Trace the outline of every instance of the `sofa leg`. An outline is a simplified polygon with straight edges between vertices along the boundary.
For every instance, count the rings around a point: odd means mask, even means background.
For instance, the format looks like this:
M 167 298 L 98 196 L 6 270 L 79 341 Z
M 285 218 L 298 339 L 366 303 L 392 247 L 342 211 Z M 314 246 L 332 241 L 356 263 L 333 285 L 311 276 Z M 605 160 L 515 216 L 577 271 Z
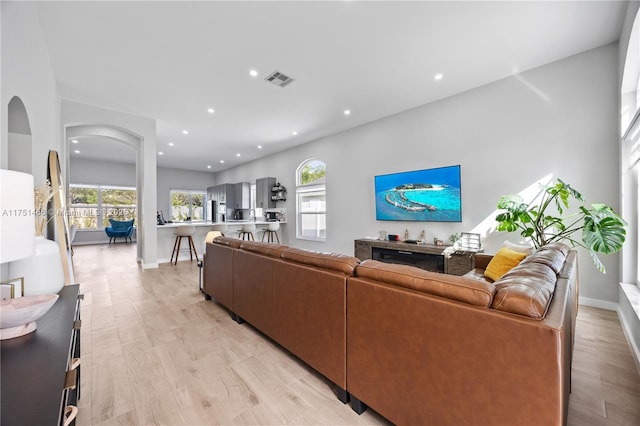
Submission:
M 210 295 L 209 295 L 205 293 L 203 293 L 204 295 L 204 299 L 208 301 L 213 299 L 212 298 Z
M 338 399 L 344 404 L 348 403 L 350 398 L 349 393 L 344 389 L 339 386 L 336 386 L 337 396 Z
M 234 313 L 232 315 L 232 319 L 239 324 L 242 324 L 246 321 L 238 315 Z
M 366 411 L 367 407 L 363 402 L 356 398 L 352 395 L 350 395 L 350 403 L 352 410 L 358 414 L 359 415 Z

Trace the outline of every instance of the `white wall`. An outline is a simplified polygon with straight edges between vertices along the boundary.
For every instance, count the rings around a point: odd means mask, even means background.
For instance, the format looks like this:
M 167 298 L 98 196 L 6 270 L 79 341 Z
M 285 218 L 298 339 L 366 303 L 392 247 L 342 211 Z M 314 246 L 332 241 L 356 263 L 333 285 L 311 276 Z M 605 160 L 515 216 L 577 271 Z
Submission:
M 169 220 L 171 208 L 170 193 L 171 190 L 194 190 L 206 192 L 206 188 L 216 184 L 215 174 L 210 172 L 204 172 L 167 168 L 158 168 L 157 199 L 157 210 L 163 210 L 165 219 Z
M 29 174 L 32 174 L 32 138 L 30 134 L 23 134 L 8 132 L 8 143 L 10 155 L 8 157 L 8 168 L 12 170 L 19 171 Z
M 136 187 L 136 168 L 134 164 L 116 162 L 74 158 L 72 156 L 69 167 L 70 175 L 69 184 L 100 185 L 121 186 Z
M 264 176 L 276 176 L 289 190 L 288 208 L 290 221 L 286 226 L 285 243 L 304 248 L 353 254 L 353 239 L 376 235 L 381 230 L 402 235 L 406 227 L 414 239 L 425 228 L 428 240 L 436 236 L 446 239 L 452 233 L 472 230 L 487 218 L 493 218 L 496 204 L 501 195 L 518 192 L 549 174 L 561 178 L 582 192 L 587 201 L 607 203 L 619 209 L 618 189 L 617 112 L 617 44 L 611 44 L 485 86 L 338 134 L 217 174 L 218 183 L 250 180 Z M 463 223 L 447 223 L 380 222 L 375 220 L 373 180 L 374 175 L 450 165 L 461 164 L 463 205 Z M 295 240 L 295 170 L 300 163 L 311 157 L 322 159 L 327 163 L 327 181 L 328 241 L 324 243 Z M 618 277 L 617 254 L 604 258 L 608 274 L 603 276 L 594 268 L 588 255 L 582 252 L 579 259 L 581 275 L 581 296 L 613 302 L 618 298 Z M 508 235 L 485 237 L 485 251 L 494 252 Z
M 37 12 L 34 3 L 0 2 L 0 105 L 0 168 L 7 168 L 9 144 L 8 105 L 14 96 L 18 96 L 24 104 L 30 124 L 32 137 L 31 158 L 22 158 L 23 164 L 30 163 L 30 168 L 35 184 L 39 185 L 46 179 L 48 155 L 49 150 L 61 150 L 60 104 L 58 91 L 45 42 L 38 20 Z M 0 276 L 6 279 L 7 267 L 3 264 L 0 268 Z M 64 161 L 60 166 L 65 167 Z
M 44 37 L 39 24 L 36 6 L 31 2 L 0 2 L 1 14 L 1 61 L 2 65 L 0 102 L 2 106 L 1 113 L 1 126 L 0 167 L 6 168 L 9 142 L 8 127 L 8 105 L 13 96 L 18 96 L 24 104 L 30 124 L 32 137 L 32 149 L 31 168 L 36 184 L 44 182 L 47 172 L 48 150 L 61 151 L 60 100 L 56 82 Z M 65 161 L 61 157 L 61 168 L 65 168 Z

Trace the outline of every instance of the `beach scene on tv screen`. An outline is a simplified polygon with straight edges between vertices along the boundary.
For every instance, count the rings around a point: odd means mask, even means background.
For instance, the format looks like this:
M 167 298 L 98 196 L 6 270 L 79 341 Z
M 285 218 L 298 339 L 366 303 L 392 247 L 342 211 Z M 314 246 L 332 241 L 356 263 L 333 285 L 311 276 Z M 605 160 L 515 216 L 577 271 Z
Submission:
M 376 206 L 376 220 L 416 221 L 461 222 L 461 209 L 460 166 L 445 167 L 375 176 Z

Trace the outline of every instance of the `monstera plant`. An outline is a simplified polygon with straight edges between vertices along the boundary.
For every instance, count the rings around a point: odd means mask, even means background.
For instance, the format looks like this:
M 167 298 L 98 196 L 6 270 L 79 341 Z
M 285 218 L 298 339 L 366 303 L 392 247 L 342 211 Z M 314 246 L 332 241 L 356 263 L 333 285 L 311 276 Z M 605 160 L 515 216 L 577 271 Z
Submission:
M 626 222 L 614 212 L 612 208 L 604 204 L 593 204 L 589 207 L 581 205 L 576 213 L 564 215 L 565 211 L 569 209 L 569 200 L 574 199 L 580 202 L 584 201 L 582 195 L 568 184 L 558 178 L 555 184 L 542 186 L 543 192 L 539 204 L 531 205 L 527 203 L 518 195 L 506 195 L 501 197 L 497 207 L 502 211 L 495 217 L 498 223 L 497 230 L 502 231 L 514 232 L 519 230 L 521 235 L 530 239 L 536 249 L 552 242 L 567 242 L 572 246 L 579 246 L 587 249 L 590 253 L 594 263 L 600 272 L 605 273 L 605 267 L 595 253 L 610 254 L 620 250 L 625 240 L 626 234 L 625 228 Z M 580 236 L 576 235 L 580 231 Z

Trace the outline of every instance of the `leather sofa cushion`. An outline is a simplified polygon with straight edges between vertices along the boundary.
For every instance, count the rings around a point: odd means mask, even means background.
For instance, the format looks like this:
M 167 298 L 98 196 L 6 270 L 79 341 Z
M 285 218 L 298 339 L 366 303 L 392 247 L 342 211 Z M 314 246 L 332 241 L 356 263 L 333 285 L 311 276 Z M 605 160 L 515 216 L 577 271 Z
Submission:
M 548 266 L 553 270 L 555 274 L 558 274 L 562 268 L 568 251 L 568 246 L 557 243 L 547 246 L 543 246 L 534 253 L 523 260 L 521 264 L 536 263 L 543 264 Z
M 212 243 L 228 246 L 234 248 L 240 248 L 241 244 L 242 244 L 242 240 L 237 239 L 228 237 L 221 236 L 214 239 Z
M 271 257 L 280 258 L 283 251 L 288 246 L 278 244 L 259 242 L 249 241 L 245 241 L 241 243 L 240 248 L 243 250 L 249 251 Z
M 547 247 L 539 250 L 530 255 L 517 266 L 506 274 L 499 280 L 495 282 L 496 292 L 492 305 L 494 309 L 521 315 L 536 319 L 544 318 L 555 290 L 558 272 L 562 269 L 568 250 L 568 246 L 562 245 L 557 247 Z
M 373 260 L 365 260 L 356 267 L 356 276 L 387 283 L 462 302 L 477 306 L 490 307 L 495 293 L 494 284 L 488 282 L 423 270 L 412 266 L 386 263 Z
M 569 254 L 570 247 L 563 243 L 559 242 L 553 242 L 555 243 L 550 243 L 538 249 L 537 251 L 560 251 L 565 257 Z
M 323 253 L 300 249 L 294 248 L 288 248 L 282 251 L 281 258 L 295 262 L 342 272 L 348 275 L 353 275 L 356 267 L 359 264 L 360 260 L 354 257 L 340 254 L 330 253 Z

